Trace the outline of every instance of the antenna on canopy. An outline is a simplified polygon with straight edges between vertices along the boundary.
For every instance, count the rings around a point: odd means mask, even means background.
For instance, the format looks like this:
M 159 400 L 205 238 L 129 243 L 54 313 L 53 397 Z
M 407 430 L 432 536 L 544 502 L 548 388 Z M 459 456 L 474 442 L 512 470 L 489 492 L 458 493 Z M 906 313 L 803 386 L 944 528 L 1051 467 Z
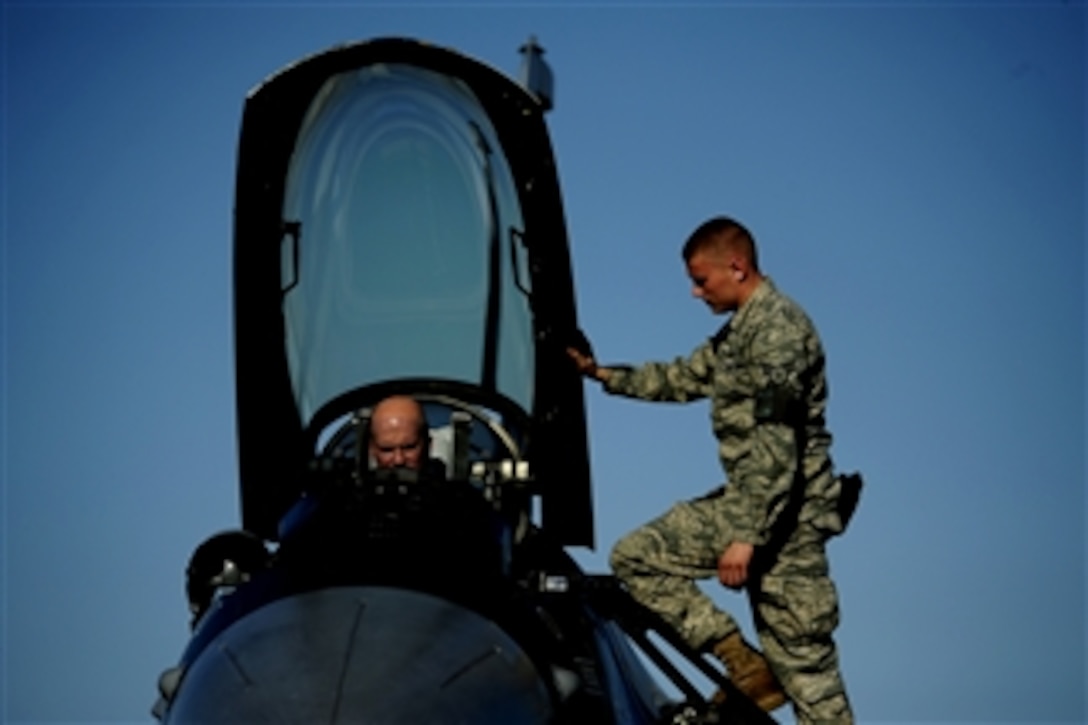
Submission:
M 518 49 L 523 58 L 519 80 L 524 87 L 538 99 L 544 111 L 553 109 L 554 85 L 552 70 L 543 59 L 544 49 L 538 44 L 535 35 L 530 35 L 528 41 Z

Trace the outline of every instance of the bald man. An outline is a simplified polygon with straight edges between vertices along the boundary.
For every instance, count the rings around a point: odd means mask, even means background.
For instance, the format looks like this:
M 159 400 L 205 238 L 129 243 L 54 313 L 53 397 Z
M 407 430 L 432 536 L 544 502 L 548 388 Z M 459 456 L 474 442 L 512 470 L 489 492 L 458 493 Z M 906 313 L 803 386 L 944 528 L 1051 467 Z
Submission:
M 404 468 L 412 470 L 420 470 L 428 459 L 430 437 L 426 418 L 422 406 L 410 396 L 396 395 L 382 400 L 373 410 L 370 428 L 369 453 L 377 468 L 383 469 Z

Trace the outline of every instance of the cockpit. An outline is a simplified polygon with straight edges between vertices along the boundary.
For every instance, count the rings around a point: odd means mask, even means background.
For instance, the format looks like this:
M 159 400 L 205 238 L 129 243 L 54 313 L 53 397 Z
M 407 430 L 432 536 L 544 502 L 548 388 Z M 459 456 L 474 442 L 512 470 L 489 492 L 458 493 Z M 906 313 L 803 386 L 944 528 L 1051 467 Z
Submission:
M 540 495 L 541 522 L 563 543 L 593 543 L 582 385 L 562 351 L 576 326 L 569 256 L 554 164 L 542 116 L 547 105 L 529 90 L 490 68 L 450 50 L 402 39 L 384 39 L 328 51 L 289 67 L 254 90 L 247 100 L 240 145 L 235 235 L 236 347 L 243 518 L 247 528 L 272 539 L 313 471 L 351 467 L 357 479 L 370 469 L 364 455 L 367 412 L 388 394 L 410 395 L 423 404 L 432 432 L 432 456 L 441 461 L 447 478 L 478 482 L 533 480 Z
M 356 461 L 354 475 L 360 479 L 371 469 L 364 457 L 370 409 L 380 396 L 405 393 L 424 405 L 429 418 L 433 460 L 441 463 L 447 478 L 483 482 L 501 472 L 528 477 L 524 434 L 533 405 L 534 371 L 530 278 L 522 215 L 515 185 L 495 131 L 472 91 L 455 78 L 404 63 L 381 63 L 331 76 L 317 93 L 306 114 L 289 165 L 285 189 L 280 264 L 287 363 L 296 406 L 318 460 Z
M 528 467 L 521 450 L 525 442 L 523 433 L 493 411 L 471 405 L 449 395 L 424 393 L 411 396 L 423 406 L 429 437 L 426 454 L 430 460 L 440 465 L 442 477 L 449 480 L 487 477 L 490 470 L 505 471 L 508 476 L 528 477 Z M 325 459 L 358 461 L 358 469 L 374 470 L 375 461 L 366 460 L 366 441 L 372 409 L 367 406 L 340 419 L 326 429 L 330 433 L 318 440 L 318 456 Z

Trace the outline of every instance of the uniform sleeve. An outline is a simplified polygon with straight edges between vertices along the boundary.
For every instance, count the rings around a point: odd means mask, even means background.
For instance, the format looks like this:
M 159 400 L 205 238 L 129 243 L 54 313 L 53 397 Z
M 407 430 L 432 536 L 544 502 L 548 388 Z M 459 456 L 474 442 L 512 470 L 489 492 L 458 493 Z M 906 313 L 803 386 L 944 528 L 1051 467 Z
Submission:
M 815 337 L 811 335 L 805 320 L 787 319 L 761 325 L 752 343 L 750 372 L 753 383 L 751 430 L 747 437 L 747 449 L 730 473 L 730 481 L 722 501 L 735 531 L 736 540 L 760 546 L 768 542 L 775 522 L 789 503 L 791 495 L 802 495 L 803 486 L 795 486 L 801 463 L 803 442 L 800 437 L 805 425 L 805 389 Z
M 610 367 L 609 379 L 602 384 L 608 393 L 652 401 L 686 402 L 710 396 L 714 367 L 714 352 L 711 343 L 707 342 L 697 347 L 688 358 L 679 357 L 670 363 L 658 362 L 646 363 L 638 367 Z

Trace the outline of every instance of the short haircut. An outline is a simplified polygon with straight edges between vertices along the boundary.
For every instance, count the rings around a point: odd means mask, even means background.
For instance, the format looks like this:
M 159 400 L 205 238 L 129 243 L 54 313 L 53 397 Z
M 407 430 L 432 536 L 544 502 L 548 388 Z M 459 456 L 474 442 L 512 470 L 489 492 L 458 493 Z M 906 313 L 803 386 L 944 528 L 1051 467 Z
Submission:
M 689 262 L 696 253 L 711 250 L 717 252 L 738 252 L 749 261 L 753 270 L 759 271 L 755 240 L 749 230 L 736 220 L 722 216 L 710 219 L 699 226 L 689 237 L 684 245 L 682 252 L 685 262 Z

